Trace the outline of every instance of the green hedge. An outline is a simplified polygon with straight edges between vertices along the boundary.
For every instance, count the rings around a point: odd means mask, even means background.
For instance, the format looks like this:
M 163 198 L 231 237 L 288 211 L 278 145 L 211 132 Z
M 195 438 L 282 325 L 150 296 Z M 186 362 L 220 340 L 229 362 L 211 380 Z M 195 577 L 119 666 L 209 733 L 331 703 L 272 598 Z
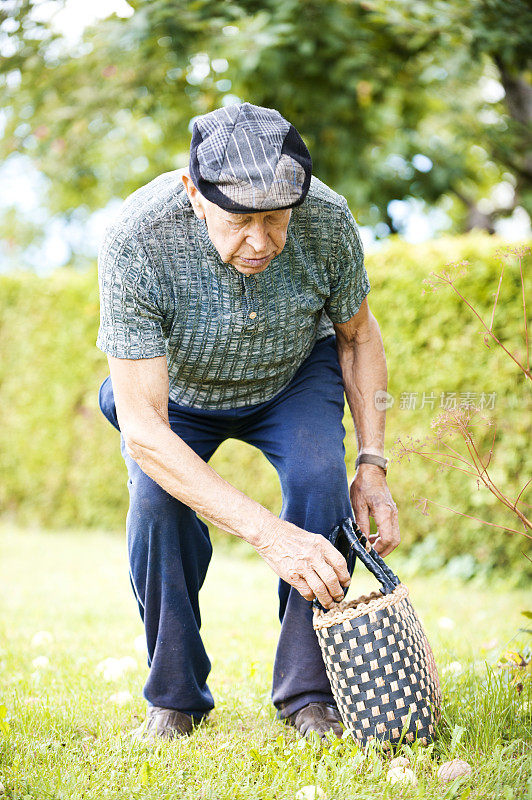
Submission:
M 18 523 L 52 527 L 101 528 L 123 530 L 127 506 L 126 472 L 119 450 L 119 435 L 100 414 L 97 402 L 98 386 L 107 374 L 107 359 L 95 346 L 98 323 L 98 295 L 96 270 L 80 274 L 61 269 L 45 280 L 27 272 L 0 277 L 0 335 L 1 339 L 0 394 L 3 422 L 0 431 L 0 502 L 2 515 Z M 493 414 L 499 426 L 491 473 L 513 498 L 531 473 L 530 418 L 532 393 L 523 376 L 499 348 L 484 346 L 478 321 L 448 286 L 422 295 L 422 279 L 451 262 L 469 260 L 469 272 L 459 279 L 460 290 L 488 320 L 500 269 L 497 250 L 506 246 L 503 241 L 479 233 L 414 246 L 397 240 L 366 259 L 372 288 L 368 302 L 381 327 L 387 357 L 390 391 L 395 400 L 387 415 L 386 443 L 388 452 L 398 436 L 422 438 L 430 433 L 430 420 L 438 413 L 440 392 L 497 392 Z M 481 569 L 524 567 L 525 540 L 431 505 L 428 518 L 415 509 L 412 497 L 423 496 L 467 514 L 514 527 L 516 520 L 485 490 L 478 491 L 475 483 L 456 471 L 438 472 L 420 457 L 390 464 L 388 484 L 398 505 L 405 552 L 434 568 L 450 562 L 450 569 L 465 576 Z M 276 473 L 257 450 L 230 440 L 215 455 L 211 463 L 230 481 L 277 513 L 281 505 Z M 522 309 L 517 261 L 508 261 L 497 311 L 495 329 L 512 351 L 522 354 Z M 348 472 L 352 474 L 356 450 L 352 425 L 346 415 Z M 418 394 L 415 410 L 401 407 L 401 392 Z M 434 407 L 419 408 L 422 392 L 436 394 Z

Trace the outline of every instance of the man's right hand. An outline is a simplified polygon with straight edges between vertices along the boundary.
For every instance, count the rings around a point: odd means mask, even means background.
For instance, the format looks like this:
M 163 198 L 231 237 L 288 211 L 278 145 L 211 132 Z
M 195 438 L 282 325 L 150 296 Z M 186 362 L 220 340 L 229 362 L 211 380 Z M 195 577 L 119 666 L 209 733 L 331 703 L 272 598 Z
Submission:
M 277 520 L 276 524 L 263 533 L 258 542 L 254 544 L 255 549 L 277 574 L 292 586 L 307 600 L 312 600 L 316 597 L 325 608 L 332 608 L 334 601 L 339 602 L 345 597 L 342 586 L 347 587 L 351 581 L 345 559 L 333 545 L 322 535 L 311 533 L 283 520 Z

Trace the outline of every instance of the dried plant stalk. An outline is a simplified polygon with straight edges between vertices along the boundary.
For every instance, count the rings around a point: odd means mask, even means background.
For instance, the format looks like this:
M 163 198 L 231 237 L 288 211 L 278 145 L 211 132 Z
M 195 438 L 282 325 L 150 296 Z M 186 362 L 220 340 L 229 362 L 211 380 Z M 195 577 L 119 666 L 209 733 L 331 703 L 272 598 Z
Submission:
M 481 407 L 472 404 L 442 411 L 431 423 L 434 432 L 432 438 L 427 437 L 423 440 L 409 438 L 405 444 L 399 436 L 393 444 L 390 461 L 401 461 L 405 456 L 409 461 L 412 454 L 438 464 L 438 471 L 450 467 L 474 478 L 479 489 L 481 484 L 493 494 L 499 502 L 515 514 L 523 526 L 523 530 L 494 524 L 439 504 L 428 498 L 412 498 L 416 506 L 423 515 L 428 515 L 427 506 L 431 503 L 460 515 L 513 534 L 517 533 L 531 539 L 532 522 L 518 506 L 532 507 L 521 498 L 532 481 L 527 480 L 513 501 L 495 484 L 488 470 L 493 456 L 497 427 L 495 421 L 484 414 Z M 479 313 L 457 288 L 454 281 L 468 270 L 469 262 L 465 261 L 448 264 L 442 273 L 431 272 L 429 277 L 422 282 L 428 287 L 421 292 L 436 291 L 442 286 L 450 286 L 482 324 L 484 344 L 489 348 L 490 340 L 495 342 L 508 356 L 523 373 L 526 379 L 532 380 L 530 368 L 530 354 L 523 268 L 523 260 L 530 251 L 530 247 L 522 246 L 497 252 L 502 265 L 489 325 L 484 321 Z M 523 331 L 525 356 L 523 362 L 513 355 L 493 331 L 496 310 L 505 268 L 505 262 L 512 257 L 518 259 L 522 293 L 524 326 Z M 475 438 L 474 425 L 481 422 L 494 427 L 490 450 L 484 458 L 480 453 Z M 462 453 L 449 442 L 456 438 L 460 439 L 465 443 L 466 453 Z

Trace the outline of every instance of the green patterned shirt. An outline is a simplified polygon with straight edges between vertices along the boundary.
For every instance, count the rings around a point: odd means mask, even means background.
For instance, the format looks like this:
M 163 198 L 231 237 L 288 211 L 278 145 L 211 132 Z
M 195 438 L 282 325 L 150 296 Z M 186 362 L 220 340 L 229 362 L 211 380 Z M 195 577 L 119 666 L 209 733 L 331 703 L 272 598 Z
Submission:
M 98 255 L 101 316 L 97 347 L 115 358 L 139 359 L 167 356 L 171 400 L 179 404 L 206 409 L 230 409 L 262 403 L 277 395 L 290 381 L 317 341 L 335 332 L 331 322 L 344 323 L 356 313 L 370 289 L 359 232 L 345 199 L 313 176 L 308 194 L 302 205 L 292 209 L 285 246 L 262 273 L 246 277 L 221 260 L 207 233 L 206 223 L 195 216 L 181 179 L 178 169 L 159 176 L 130 195 L 105 233 Z

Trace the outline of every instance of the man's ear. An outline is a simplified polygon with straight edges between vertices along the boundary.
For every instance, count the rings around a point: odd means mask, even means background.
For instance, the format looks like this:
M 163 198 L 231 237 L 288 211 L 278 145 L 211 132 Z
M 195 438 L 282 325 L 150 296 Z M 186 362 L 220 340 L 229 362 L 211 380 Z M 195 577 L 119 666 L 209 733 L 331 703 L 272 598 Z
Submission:
M 200 192 L 199 192 L 188 174 L 183 174 L 182 179 L 188 196 L 192 205 L 195 215 L 200 219 L 205 219 L 205 210 Z

